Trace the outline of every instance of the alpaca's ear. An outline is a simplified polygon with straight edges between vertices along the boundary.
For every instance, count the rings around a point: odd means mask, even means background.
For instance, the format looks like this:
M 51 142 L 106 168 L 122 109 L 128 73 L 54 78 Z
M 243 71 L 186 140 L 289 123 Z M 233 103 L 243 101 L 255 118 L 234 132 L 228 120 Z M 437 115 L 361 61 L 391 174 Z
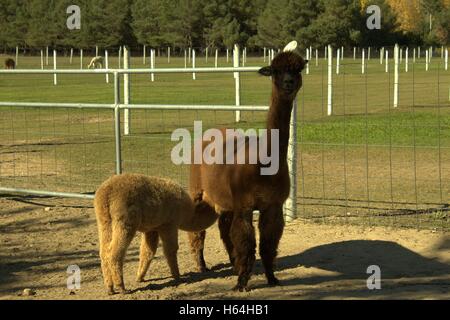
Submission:
M 261 68 L 258 72 L 260 75 L 267 76 L 272 76 L 272 68 L 269 66 Z

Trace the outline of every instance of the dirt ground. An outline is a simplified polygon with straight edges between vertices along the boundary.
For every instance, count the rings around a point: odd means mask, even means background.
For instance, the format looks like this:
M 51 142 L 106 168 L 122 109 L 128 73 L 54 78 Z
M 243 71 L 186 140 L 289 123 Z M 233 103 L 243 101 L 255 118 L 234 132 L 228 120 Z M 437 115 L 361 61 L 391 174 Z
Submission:
M 236 279 L 229 264 L 216 225 L 208 232 L 205 256 L 211 271 L 203 274 L 197 273 L 188 247 L 186 234 L 180 233 L 179 267 L 183 275 L 183 283 L 176 287 L 171 280 L 168 267 L 160 249 L 152 264 L 145 283 L 138 284 L 133 281 L 137 270 L 139 237 L 135 238 L 129 250 L 124 270 L 126 286 L 133 291 L 130 295 L 106 295 L 103 285 L 98 254 L 98 240 L 94 213 L 90 201 L 49 199 L 2 196 L 0 200 L 0 299 L 240 299 L 450 299 L 450 234 L 428 230 L 396 229 L 380 227 L 341 226 L 310 223 L 300 220 L 287 224 L 279 250 L 278 269 L 277 274 L 282 283 L 280 287 L 268 287 L 265 282 L 262 266 L 258 256 L 250 284 L 253 290 L 247 293 L 236 293 L 231 291 Z M 81 272 L 81 289 L 71 295 L 66 286 L 68 265 L 79 265 Z M 381 290 L 371 290 L 367 289 L 367 268 L 371 265 L 378 265 L 381 269 Z M 25 297 L 18 296 L 26 287 L 36 291 L 35 296 Z

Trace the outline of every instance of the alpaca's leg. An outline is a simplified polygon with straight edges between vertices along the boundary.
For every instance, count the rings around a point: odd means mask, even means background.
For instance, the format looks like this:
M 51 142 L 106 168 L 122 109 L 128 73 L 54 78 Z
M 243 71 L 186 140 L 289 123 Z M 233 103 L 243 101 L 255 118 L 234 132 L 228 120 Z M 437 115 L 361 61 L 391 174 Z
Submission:
M 110 252 L 110 264 L 112 272 L 112 277 L 114 285 L 119 291 L 121 293 L 126 293 L 123 278 L 123 267 L 125 255 L 128 248 L 136 232 L 136 229 L 124 224 L 113 224 L 113 229 L 111 245 Z
M 206 231 L 202 231 L 200 232 L 189 232 L 188 234 L 191 247 L 192 253 L 197 264 L 199 273 L 200 272 L 204 272 L 208 271 L 204 258 L 204 244 L 206 235 Z
M 173 278 L 177 281 L 179 280 L 180 276 L 177 259 L 178 243 L 178 228 L 175 226 L 166 226 L 158 231 L 162 242 L 164 254 L 167 260 Z
M 108 258 L 109 254 L 109 249 L 112 238 L 112 232 L 110 223 L 104 223 L 99 225 L 98 229 L 99 233 L 100 250 L 101 266 L 105 286 L 109 295 L 114 293 L 111 269 Z
M 230 233 L 230 231 L 233 219 L 233 212 L 222 212 L 220 215 L 218 224 L 221 238 L 224 243 L 226 249 L 230 259 L 231 264 L 234 266 L 233 248 L 233 244 L 231 240 Z
M 238 282 L 234 289 L 237 291 L 249 291 L 248 284 L 255 260 L 256 243 L 254 227 L 252 223 L 253 211 L 249 210 L 245 212 L 235 212 L 230 232 L 232 242 L 234 246 L 235 269 L 238 273 Z
M 158 232 L 154 231 L 150 231 L 152 232 L 143 233 L 142 236 L 140 251 L 140 259 L 139 268 L 137 276 L 137 282 L 143 282 L 151 262 L 157 250 L 159 238 Z
M 270 285 L 276 285 L 280 283 L 274 274 L 274 265 L 280 238 L 282 236 L 284 225 L 282 206 L 278 205 L 277 206 L 273 206 L 261 212 L 259 220 L 260 242 L 259 249 L 267 280 Z

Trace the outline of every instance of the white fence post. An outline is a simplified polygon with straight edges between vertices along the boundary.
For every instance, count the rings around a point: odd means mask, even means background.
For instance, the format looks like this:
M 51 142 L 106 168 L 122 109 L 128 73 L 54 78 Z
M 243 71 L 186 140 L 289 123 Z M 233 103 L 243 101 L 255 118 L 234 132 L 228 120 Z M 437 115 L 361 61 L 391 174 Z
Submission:
M 215 68 L 218 68 L 218 49 L 216 49 L 215 52 Z
M 171 56 L 171 47 L 168 47 L 168 64 L 170 64 Z
M 400 55 L 399 53 L 400 65 L 403 61 L 403 48 L 400 48 Z
M 96 46 L 95 51 L 96 52 L 95 56 L 97 57 L 99 54 L 99 50 L 98 46 Z
M 130 93 L 131 89 L 130 82 L 130 75 L 126 73 L 124 75 L 124 99 L 123 101 L 125 105 L 129 105 L 130 103 Z M 131 122 L 131 110 L 129 109 L 124 109 L 124 135 L 128 135 L 130 134 Z M 124 53 L 124 60 L 123 65 L 126 70 L 130 69 L 130 62 L 131 60 L 129 48 L 125 45 L 123 55 Z
M 118 60 L 118 67 L 120 70 L 122 63 L 121 65 L 122 57 L 122 46 L 119 47 Z
M 80 68 L 82 71 L 84 67 L 83 64 L 83 49 L 80 49 Z
M 151 65 L 150 64 L 151 69 L 154 69 L 155 67 L 156 52 L 155 49 L 151 49 L 151 55 L 150 59 L 151 58 L 150 63 Z M 155 74 L 153 73 L 151 73 L 151 81 L 154 82 L 155 80 Z
M 264 47 L 263 52 L 264 52 L 263 55 L 264 59 L 263 62 L 266 62 L 266 55 L 267 51 L 266 53 L 266 47 Z
M 241 98 L 240 79 L 240 75 L 239 71 L 234 73 L 235 83 L 235 98 L 236 106 L 240 106 L 241 104 Z M 235 45 L 234 49 L 233 60 L 233 67 L 238 69 L 239 65 L 240 51 L 238 45 Z M 236 111 L 235 115 L 235 119 L 236 123 L 240 123 L 241 116 L 240 111 Z
M 73 48 L 71 48 L 70 53 L 70 62 L 71 66 L 73 62 L 73 52 L 74 52 Z
M 57 66 L 56 55 L 57 55 L 56 50 L 53 50 L 53 69 L 56 70 L 57 70 Z M 57 75 L 55 72 L 54 77 L 54 84 L 56 87 L 57 83 Z
M 195 69 L 196 67 L 196 52 L 194 48 L 192 51 L 192 68 Z M 195 72 L 191 75 L 193 76 L 193 80 L 196 80 L 196 74 Z
M 18 66 L 19 62 L 19 50 L 18 46 L 16 46 L 15 61 L 15 65 Z
M 365 49 L 363 49 L 362 52 L 362 74 L 365 74 Z
M 44 55 L 43 50 L 40 51 L 41 55 L 41 70 L 44 70 Z
M 445 69 L 447 72 L 448 68 L 448 47 L 445 51 Z
M 405 51 L 405 72 L 408 72 L 409 70 L 409 48 L 407 47 Z
M 191 56 L 192 50 L 189 46 L 188 55 L 188 62 L 190 65 L 191 61 Z
M 337 49 L 336 67 L 336 74 L 339 75 L 340 69 L 340 49 Z
M 367 61 L 370 61 L 371 57 L 371 47 L 368 47 L 368 50 Z
M 328 97 L 327 112 L 330 117 L 333 113 L 333 50 L 330 44 L 328 47 L 328 54 L 327 52 L 328 58 Z
M 387 49 L 385 52 L 385 72 L 388 73 L 389 71 L 389 52 Z
M 229 62 L 229 50 L 227 47 L 226 52 L 226 60 L 228 64 Z
M 208 46 L 206 49 L 205 58 L 206 63 L 208 63 L 209 50 Z
M 394 50 L 395 72 L 394 70 L 394 108 L 396 108 L 398 107 L 399 97 L 399 48 L 398 44 L 396 44 Z
M 429 52 L 430 51 L 426 50 L 426 71 L 430 70 L 429 69 Z
M 353 50 L 353 60 L 356 60 L 356 47 L 354 47 Z
M 413 51 L 413 64 L 417 63 L 416 62 L 416 48 L 414 48 Z
M 48 67 L 49 63 L 49 48 L 47 45 L 46 50 L 46 64 Z
M 184 64 L 185 70 L 187 67 L 187 51 L 188 50 L 184 49 Z
M 418 50 L 418 59 L 422 58 L 421 57 L 421 48 L 419 45 Z
M 143 64 L 145 67 L 146 63 L 146 45 L 143 45 Z
M 318 49 L 315 49 L 315 55 L 316 63 L 316 67 L 318 67 Z
M 108 71 L 109 67 L 109 55 L 107 50 L 105 50 L 105 67 Z M 106 83 L 109 84 L 109 73 L 106 73 L 105 78 L 106 76 Z
M 310 49 L 306 49 L 306 60 L 310 60 Z M 309 63 L 307 64 L 306 65 L 306 74 L 309 75 L 310 73 L 309 67 Z
M 384 64 L 383 63 L 384 49 L 384 47 L 380 49 L 380 65 Z
M 286 222 L 289 222 L 296 219 L 297 213 L 297 167 L 296 169 L 297 161 L 297 112 L 298 98 L 296 98 L 293 103 L 292 112 L 290 122 L 290 132 L 288 150 L 288 156 L 287 154 L 288 162 L 289 176 L 291 183 L 289 196 L 284 205 L 285 211 L 284 213 Z

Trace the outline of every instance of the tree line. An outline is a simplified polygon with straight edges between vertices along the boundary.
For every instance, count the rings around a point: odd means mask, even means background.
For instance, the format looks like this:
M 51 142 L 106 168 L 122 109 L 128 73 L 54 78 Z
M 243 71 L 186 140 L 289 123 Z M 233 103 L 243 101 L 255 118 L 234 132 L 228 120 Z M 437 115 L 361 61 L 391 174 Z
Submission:
M 199 47 L 232 48 L 235 43 L 249 48 L 266 47 L 279 48 L 293 39 L 298 39 L 302 46 L 320 47 L 329 44 L 336 46 L 381 46 L 394 44 L 445 45 L 449 42 L 450 18 L 450 0 L 206 0 L 1 0 L 0 5 L 0 47 L 5 49 L 19 47 L 36 49 L 48 46 L 59 48 L 90 48 L 97 46 L 104 48 L 117 47 L 121 45 L 136 46 L 164 47 L 169 46 L 174 48 Z M 374 3 L 381 8 L 381 30 L 368 30 L 366 23 L 369 16 L 365 9 Z M 68 30 L 66 23 L 68 16 L 65 9 L 74 4 L 81 8 L 81 30 Z

